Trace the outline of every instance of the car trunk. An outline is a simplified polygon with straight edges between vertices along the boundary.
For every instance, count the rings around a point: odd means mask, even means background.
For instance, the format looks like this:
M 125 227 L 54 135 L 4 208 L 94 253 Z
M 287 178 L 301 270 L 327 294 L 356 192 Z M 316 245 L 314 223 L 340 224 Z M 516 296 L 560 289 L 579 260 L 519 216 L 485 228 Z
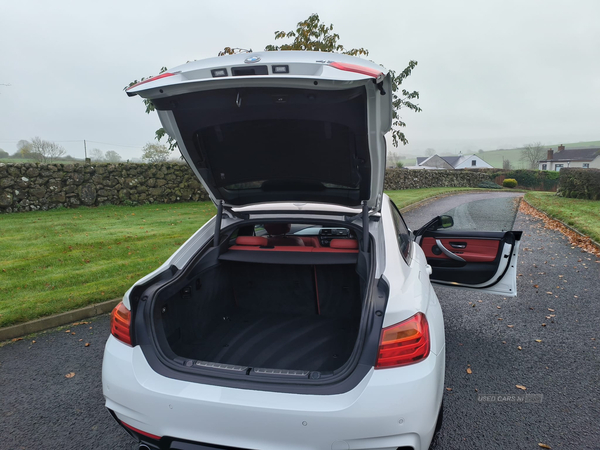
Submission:
M 333 372 L 343 366 L 352 354 L 359 333 L 362 305 L 362 283 L 356 271 L 356 264 L 278 264 L 241 261 L 220 261 L 215 265 L 177 283 L 176 289 L 166 289 L 158 293 L 154 308 L 155 328 L 164 353 L 174 359 L 192 361 L 196 364 L 213 363 L 256 369 L 277 369 L 287 371 Z

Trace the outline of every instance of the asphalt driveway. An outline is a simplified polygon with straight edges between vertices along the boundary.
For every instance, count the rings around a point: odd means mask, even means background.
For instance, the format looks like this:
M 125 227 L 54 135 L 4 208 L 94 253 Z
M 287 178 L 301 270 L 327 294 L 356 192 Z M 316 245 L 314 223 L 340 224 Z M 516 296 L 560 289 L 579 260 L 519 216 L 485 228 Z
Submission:
M 508 298 L 436 288 L 445 315 L 447 358 L 444 424 L 434 449 L 539 449 L 539 442 L 556 449 L 600 449 L 600 334 L 599 319 L 600 265 L 594 257 L 570 246 L 560 233 L 543 228 L 541 221 L 519 214 L 514 227 L 524 231 L 519 259 L 518 298 Z M 104 409 L 100 378 L 103 346 L 109 332 L 109 316 L 101 316 L 85 323 L 53 330 L 0 347 L 0 449 L 135 449 L 134 441 L 113 420 Z M 466 203 L 466 194 L 429 203 L 404 215 L 410 226 L 416 229 L 421 221 Z

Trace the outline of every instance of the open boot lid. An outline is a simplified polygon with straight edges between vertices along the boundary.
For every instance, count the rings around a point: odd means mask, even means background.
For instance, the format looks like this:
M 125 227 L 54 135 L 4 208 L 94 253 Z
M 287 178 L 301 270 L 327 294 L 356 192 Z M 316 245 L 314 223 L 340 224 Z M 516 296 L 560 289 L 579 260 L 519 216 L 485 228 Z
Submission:
M 215 203 L 222 200 L 225 207 L 237 207 L 260 203 L 283 202 L 313 202 L 358 207 L 366 200 L 369 209 L 377 211 L 380 207 L 385 169 L 386 149 L 385 134 L 391 129 L 392 115 L 391 79 L 384 68 L 363 59 L 340 54 L 298 51 L 278 51 L 233 55 L 191 62 L 130 87 L 126 94 L 137 95 L 152 101 L 166 132 L 176 140 L 183 156 L 205 187 Z

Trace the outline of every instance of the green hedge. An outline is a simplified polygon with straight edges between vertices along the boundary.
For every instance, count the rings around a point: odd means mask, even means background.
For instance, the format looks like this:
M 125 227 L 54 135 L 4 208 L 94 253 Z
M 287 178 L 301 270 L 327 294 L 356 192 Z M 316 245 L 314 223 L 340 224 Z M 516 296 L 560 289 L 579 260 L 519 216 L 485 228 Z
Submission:
M 514 188 L 516 187 L 518 183 L 517 180 L 511 178 L 507 178 L 503 180 L 503 186 L 509 188 Z
M 560 170 L 559 186 L 557 194 L 564 197 L 595 200 L 600 200 L 600 169 L 564 168 Z
M 519 187 L 525 188 L 536 189 L 547 191 L 552 191 L 557 186 L 561 172 L 523 169 L 515 170 L 501 170 L 497 169 L 493 170 L 487 169 L 492 180 L 499 176 L 502 176 L 506 178 L 515 179 L 518 183 Z

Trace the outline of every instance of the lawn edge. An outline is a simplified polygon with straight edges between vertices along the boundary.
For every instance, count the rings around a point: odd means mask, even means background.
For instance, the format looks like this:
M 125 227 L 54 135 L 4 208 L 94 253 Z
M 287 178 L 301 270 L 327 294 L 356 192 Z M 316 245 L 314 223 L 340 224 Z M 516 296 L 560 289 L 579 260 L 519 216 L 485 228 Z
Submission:
M 584 233 L 577 229 L 567 224 L 561 220 L 549 214 L 543 210 L 533 205 L 524 198 L 522 200 L 529 206 L 550 219 L 559 223 L 566 228 L 575 233 L 590 240 L 592 244 L 596 246 L 600 251 L 600 243 L 596 241 Z
M 81 308 L 70 311 L 49 316 L 0 329 L 0 342 L 20 337 L 75 322 L 110 312 L 121 300 L 121 298 L 111 300 L 94 304 Z

